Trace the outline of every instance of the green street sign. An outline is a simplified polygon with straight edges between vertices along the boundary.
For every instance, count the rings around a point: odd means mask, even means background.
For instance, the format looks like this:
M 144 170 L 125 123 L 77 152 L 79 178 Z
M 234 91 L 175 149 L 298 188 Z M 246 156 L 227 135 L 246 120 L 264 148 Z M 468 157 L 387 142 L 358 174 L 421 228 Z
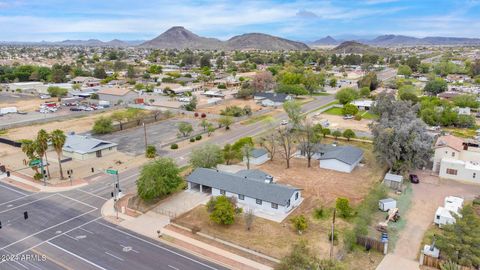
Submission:
M 118 170 L 108 169 L 106 171 L 107 174 L 116 175 L 118 174 Z
M 36 160 L 32 160 L 29 162 L 29 166 L 34 167 L 32 166 L 37 166 L 41 164 L 41 160 L 39 159 L 34 159 Z

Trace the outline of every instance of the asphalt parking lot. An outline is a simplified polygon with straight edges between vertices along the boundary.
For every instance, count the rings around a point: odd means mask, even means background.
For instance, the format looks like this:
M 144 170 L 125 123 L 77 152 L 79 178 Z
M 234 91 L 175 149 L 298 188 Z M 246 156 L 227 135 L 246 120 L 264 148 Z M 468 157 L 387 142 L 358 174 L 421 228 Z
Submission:
M 199 131 L 202 129 L 199 125 L 200 121 L 196 119 L 171 119 L 152 124 L 148 124 L 146 128 L 147 134 L 147 143 L 150 145 L 155 145 L 158 151 L 162 145 L 171 142 L 177 138 L 178 130 L 178 123 L 183 122 L 191 123 L 194 129 L 194 133 Z M 118 132 L 94 137 L 103 140 L 114 142 L 118 144 L 118 150 L 127 153 L 137 155 L 143 154 L 145 150 L 144 134 L 144 130 L 142 126 L 133 128 Z

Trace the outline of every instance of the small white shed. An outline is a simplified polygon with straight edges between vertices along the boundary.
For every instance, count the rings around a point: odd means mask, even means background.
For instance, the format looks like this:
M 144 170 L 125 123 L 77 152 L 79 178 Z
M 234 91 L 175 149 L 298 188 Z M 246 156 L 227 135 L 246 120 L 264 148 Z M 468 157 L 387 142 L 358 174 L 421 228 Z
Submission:
M 391 209 L 396 208 L 397 203 L 396 200 L 395 200 L 391 198 L 387 198 L 385 199 L 379 200 L 379 209 L 382 211 L 387 211 Z
M 391 174 L 390 172 L 386 174 L 384 178 L 384 184 L 393 189 L 399 190 L 402 187 L 403 177 L 402 175 Z

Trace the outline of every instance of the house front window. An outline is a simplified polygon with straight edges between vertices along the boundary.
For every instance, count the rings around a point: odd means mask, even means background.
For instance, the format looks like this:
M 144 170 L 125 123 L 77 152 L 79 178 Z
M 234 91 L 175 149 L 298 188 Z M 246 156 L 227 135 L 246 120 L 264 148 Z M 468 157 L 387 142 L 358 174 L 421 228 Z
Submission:
M 244 195 L 240 194 L 238 196 L 239 201 L 240 200 L 244 200 Z
M 473 178 L 476 178 L 476 173 L 473 173 Z
M 226 194 L 225 190 L 220 190 L 220 194 L 223 195 L 225 195 Z
M 451 156 L 454 157 L 455 157 L 455 152 L 452 152 Z
M 274 209 L 278 209 L 278 204 L 274 203 L 271 203 L 271 207 Z
M 290 198 L 287 202 L 286 206 L 287 205 L 288 208 L 290 205 Z
M 256 204 L 262 205 L 262 200 L 258 199 L 256 199 Z
M 436 218 L 438 221 L 440 219 L 440 215 L 437 215 Z
M 448 168 L 446 170 L 446 174 L 455 175 L 457 175 L 457 170 Z
M 295 200 L 298 200 L 299 196 L 299 195 L 298 191 L 295 195 Z

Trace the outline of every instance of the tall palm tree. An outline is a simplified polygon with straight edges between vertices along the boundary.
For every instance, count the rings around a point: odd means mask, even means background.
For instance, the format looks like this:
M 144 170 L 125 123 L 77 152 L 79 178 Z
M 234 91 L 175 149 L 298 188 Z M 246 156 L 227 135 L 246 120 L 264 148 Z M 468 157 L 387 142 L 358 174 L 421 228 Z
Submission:
M 62 167 L 61 162 L 61 157 L 62 149 L 64 145 L 66 140 L 66 136 L 62 130 L 56 129 L 50 135 L 51 141 L 54 148 L 57 154 L 59 167 L 60 171 L 60 177 L 62 180 L 64 179 Z
M 50 139 L 50 135 L 43 129 L 41 129 L 37 134 L 37 141 L 36 139 L 37 147 L 37 152 L 40 157 L 46 156 L 45 157 L 45 158 L 47 165 L 46 167 L 47 171 L 48 178 L 50 178 L 50 174 L 49 170 L 47 153 L 48 147 L 48 143 Z
M 37 143 L 31 140 L 23 140 L 22 142 L 21 149 L 26 155 L 28 157 L 29 161 L 37 159 L 37 151 L 36 153 L 37 147 Z M 31 168 L 37 173 L 38 173 L 38 168 L 39 167 L 35 166 Z

